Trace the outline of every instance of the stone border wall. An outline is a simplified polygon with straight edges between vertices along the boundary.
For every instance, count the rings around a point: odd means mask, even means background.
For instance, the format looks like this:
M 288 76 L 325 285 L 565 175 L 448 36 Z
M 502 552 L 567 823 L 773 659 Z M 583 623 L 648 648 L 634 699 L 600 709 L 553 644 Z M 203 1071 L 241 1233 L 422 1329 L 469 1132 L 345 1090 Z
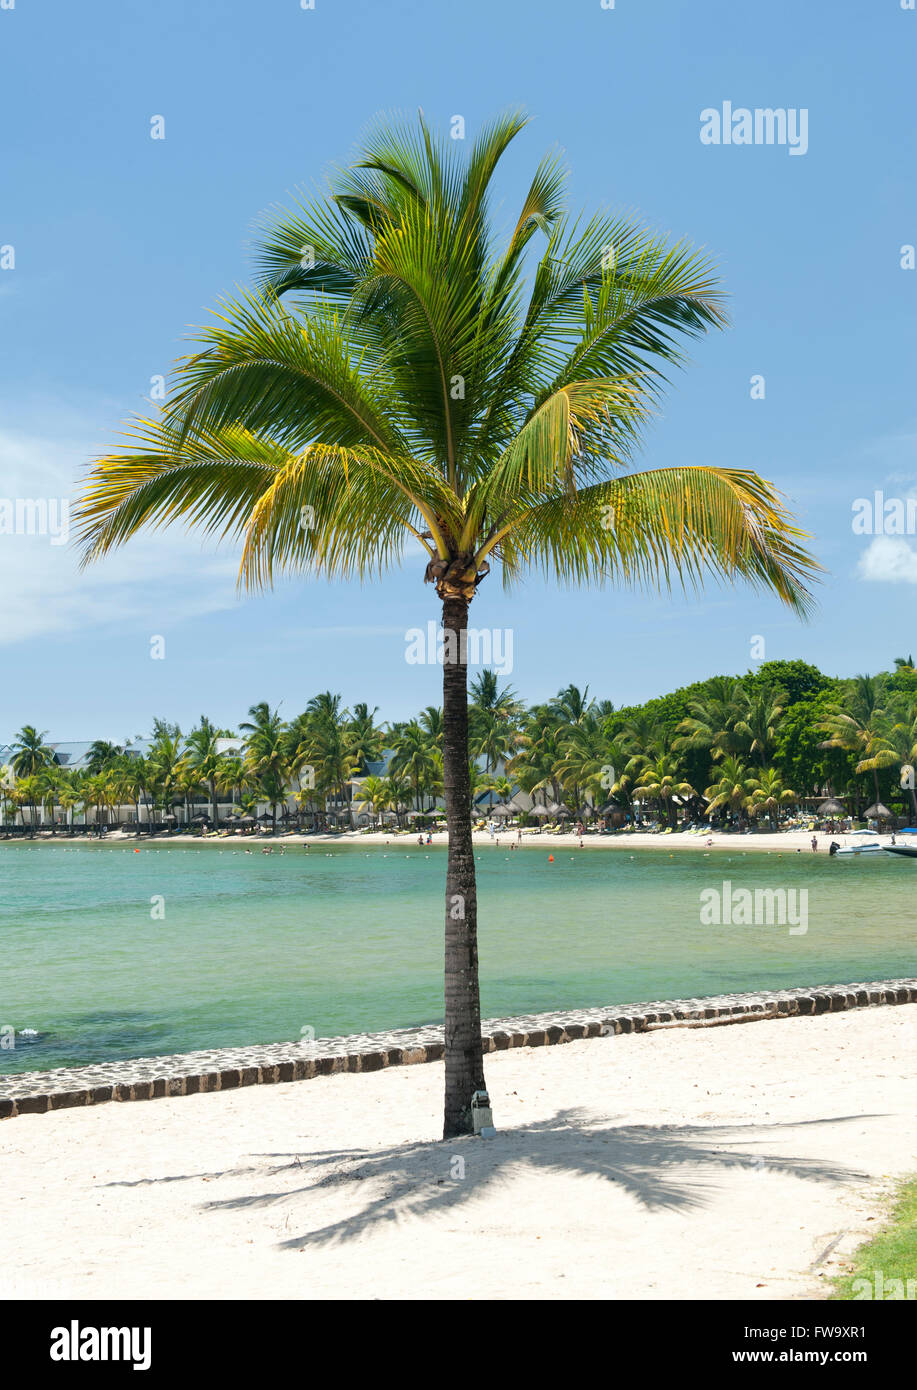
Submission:
M 303 1042 L 232 1048 L 114 1062 L 84 1067 L 0 1075 L 0 1118 L 115 1101 L 135 1101 L 303 1080 L 332 1073 L 377 1071 L 390 1066 L 439 1061 L 445 1052 L 441 1025 Z M 483 1024 L 485 1051 L 563 1043 L 579 1039 L 649 1031 L 654 1024 L 713 1020 L 749 1020 L 756 1015 L 782 1018 L 896 1004 L 917 1003 L 917 979 L 910 978 L 824 987 L 799 988 L 538 1014 L 488 1021 Z

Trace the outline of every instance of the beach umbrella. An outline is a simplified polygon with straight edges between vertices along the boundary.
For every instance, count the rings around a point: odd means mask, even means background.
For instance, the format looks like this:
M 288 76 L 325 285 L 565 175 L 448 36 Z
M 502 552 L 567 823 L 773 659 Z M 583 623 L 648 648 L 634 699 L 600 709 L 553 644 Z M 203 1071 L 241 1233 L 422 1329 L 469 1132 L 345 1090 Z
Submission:
M 599 813 L 602 816 L 606 816 L 622 809 L 620 803 L 614 801 L 610 801 L 600 808 Z
M 490 809 L 490 813 L 495 817 L 502 819 L 510 817 L 515 813 L 515 809 L 505 803 L 499 803 Z
M 547 818 L 551 813 L 546 806 L 539 804 L 532 808 L 532 810 L 528 813 L 539 818 Z
M 819 804 L 818 809 L 819 813 L 826 815 L 839 815 L 846 814 L 846 807 L 836 799 L 829 798 Z
M 892 813 L 880 802 L 874 804 L 866 810 L 865 814 L 866 818 L 886 819 L 892 818 Z
M 559 815 L 563 817 L 570 815 L 570 809 L 565 803 L 553 803 L 549 808 L 550 813 L 555 816 Z

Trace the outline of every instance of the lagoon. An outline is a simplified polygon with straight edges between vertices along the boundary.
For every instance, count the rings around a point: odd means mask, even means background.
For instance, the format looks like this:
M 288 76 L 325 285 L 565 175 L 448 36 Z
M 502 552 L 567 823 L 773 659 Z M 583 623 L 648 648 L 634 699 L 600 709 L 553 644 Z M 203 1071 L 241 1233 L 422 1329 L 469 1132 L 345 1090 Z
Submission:
M 284 854 L 248 854 L 234 846 L 84 844 L 62 842 L 0 844 L 0 1029 L 16 1029 L 15 1047 L 0 1047 L 0 1072 L 14 1072 L 203 1049 L 296 1039 L 312 1028 L 317 1038 L 441 1021 L 445 850 L 413 844 L 287 847 Z M 483 846 L 477 851 L 482 1008 L 485 1017 L 779 987 L 838 983 L 917 975 L 917 938 L 913 908 L 917 863 L 893 857 L 840 861 L 821 855 L 749 851 L 579 852 L 572 840 L 547 849 Z M 703 894 L 744 891 L 807 892 L 807 928 L 703 920 Z

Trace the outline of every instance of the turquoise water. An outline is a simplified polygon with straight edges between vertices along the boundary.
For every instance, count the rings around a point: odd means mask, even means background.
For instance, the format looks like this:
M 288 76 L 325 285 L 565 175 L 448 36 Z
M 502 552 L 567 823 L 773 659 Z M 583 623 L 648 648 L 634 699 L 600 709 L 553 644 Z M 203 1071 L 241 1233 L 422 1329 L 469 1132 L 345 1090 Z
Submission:
M 419 847 L 293 846 L 269 856 L 213 847 L 70 845 L 0 844 L 0 1027 L 36 1030 L 0 1052 L 0 1071 L 9 1072 L 231 1045 L 297 1039 L 308 1026 L 320 1037 L 441 1020 L 445 850 Z M 820 854 L 583 850 L 556 844 L 512 853 L 490 845 L 477 852 L 482 1009 L 487 1016 L 781 986 L 823 984 L 917 974 L 917 931 L 913 920 L 917 862 L 893 857 L 839 861 Z M 701 925 L 700 893 L 728 880 L 737 888 L 807 889 L 808 931 L 792 936 L 786 926 Z

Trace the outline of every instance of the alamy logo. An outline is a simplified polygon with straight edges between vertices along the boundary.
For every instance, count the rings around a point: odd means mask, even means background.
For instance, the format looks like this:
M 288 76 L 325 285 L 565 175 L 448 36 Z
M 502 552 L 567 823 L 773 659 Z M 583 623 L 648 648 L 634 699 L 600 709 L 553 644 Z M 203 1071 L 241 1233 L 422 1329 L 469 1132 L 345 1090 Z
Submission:
M 49 536 L 52 545 L 66 545 L 69 539 L 69 501 L 65 498 L 15 498 L 0 498 L 0 536 L 11 535 L 32 535 Z
M 885 1279 L 882 1271 L 874 1271 L 872 1280 L 865 1278 L 854 1279 L 851 1283 L 851 1292 L 854 1300 L 877 1301 L 917 1300 L 917 1279 L 911 1278 L 904 1280 L 900 1278 Z
M 808 108 L 733 108 L 731 101 L 723 101 L 721 109 L 706 108 L 700 112 L 700 141 L 707 145 L 779 145 L 788 147 L 790 155 L 805 155 L 808 148 Z
M 885 497 L 884 491 L 876 490 L 871 498 L 856 498 L 852 504 L 852 530 L 854 535 L 914 535 L 917 531 L 917 497 Z
M 700 924 L 705 925 L 768 925 L 789 926 L 788 935 L 802 935 L 807 933 L 808 919 L 808 890 L 778 888 L 764 889 L 734 889 L 730 881 L 724 881 L 721 888 L 707 888 L 700 892 Z
M 69 1327 L 59 1326 L 51 1330 L 50 1359 L 57 1361 L 118 1361 L 133 1362 L 133 1370 L 148 1370 L 151 1363 L 151 1327 L 81 1327 L 76 1319 L 70 1321 Z
M 506 676 L 513 672 L 513 629 L 464 629 L 459 636 L 452 629 L 444 630 L 430 619 L 425 630 L 413 627 L 405 633 L 405 659 L 408 664 L 451 665 L 459 663 L 492 667 L 498 674 Z

